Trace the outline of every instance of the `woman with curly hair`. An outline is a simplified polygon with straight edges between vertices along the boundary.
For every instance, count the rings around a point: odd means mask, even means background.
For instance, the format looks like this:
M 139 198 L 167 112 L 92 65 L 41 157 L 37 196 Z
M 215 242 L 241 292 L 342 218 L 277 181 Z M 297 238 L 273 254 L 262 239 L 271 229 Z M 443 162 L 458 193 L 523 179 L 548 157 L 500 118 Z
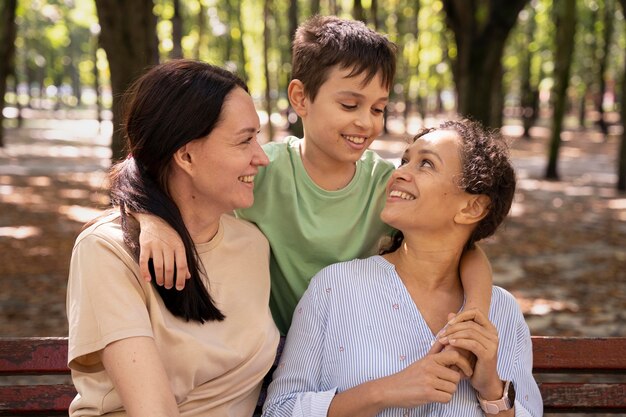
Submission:
M 401 165 L 391 176 L 386 188 L 387 198 L 381 219 L 399 231 L 390 246 L 378 256 L 334 264 L 324 269 L 314 277 L 296 309 L 281 360 L 270 386 L 263 414 L 267 416 L 428 416 L 432 415 L 467 416 L 497 415 L 502 416 L 542 416 L 542 399 L 532 375 L 532 347 L 528 328 L 513 296 L 502 288 L 493 287 L 489 317 L 477 309 L 464 309 L 465 299 L 459 268 L 460 256 L 477 241 L 493 234 L 510 209 L 515 189 L 515 174 L 508 158 L 508 149 L 500 134 L 483 129 L 477 122 L 464 120 L 447 122 L 418 134 L 403 156 Z M 475 356 L 475 363 L 446 345 L 469 351 Z

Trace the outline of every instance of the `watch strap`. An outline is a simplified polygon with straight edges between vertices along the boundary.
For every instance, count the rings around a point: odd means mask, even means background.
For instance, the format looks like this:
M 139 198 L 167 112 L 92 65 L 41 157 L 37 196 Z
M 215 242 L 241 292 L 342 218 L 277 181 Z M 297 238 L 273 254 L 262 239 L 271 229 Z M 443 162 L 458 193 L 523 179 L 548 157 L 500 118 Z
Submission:
M 477 393 L 477 397 L 481 408 L 485 413 L 490 414 L 498 414 L 499 412 L 508 410 L 512 408 L 514 404 L 508 396 L 509 388 L 512 383 L 511 381 L 505 381 L 503 395 L 501 399 L 489 401 L 482 398 Z

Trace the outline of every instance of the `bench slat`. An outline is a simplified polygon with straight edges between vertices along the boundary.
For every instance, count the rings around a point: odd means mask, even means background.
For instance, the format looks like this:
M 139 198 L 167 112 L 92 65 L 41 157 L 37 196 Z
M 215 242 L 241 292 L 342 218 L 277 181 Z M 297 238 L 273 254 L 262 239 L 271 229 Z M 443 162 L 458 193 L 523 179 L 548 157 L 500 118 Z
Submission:
M 533 373 L 556 373 L 579 372 L 595 373 L 599 372 L 606 373 L 623 373 L 626 369 L 626 337 L 602 338 L 543 337 L 533 335 L 532 339 L 533 347 Z
M 77 393 L 72 385 L 59 385 L 31 385 L 9 386 L 0 386 L 0 415 L 8 415 L 31 414 L 35 412 L 49 415 L 53 414 L 66 415 L 70 403 Z
M 66 365 L 68 351 L 67 342 L 67 338 L 3 338 L 0 342 L 0 375 L 53 374 L 65 374 L 70 372 Z
M 545 337 L 533 336 L 534 373 L 619 374 L 626 375 L 626 338 L 589 338 Z M 569 382 L 540 382 L 540 388 L 544 402 L 545 412 L 604 413 L 619 413 L 626 412 L 626 384 L 621 376 L 613 382 L 572 382 L 568 375 L 567 380 L 561 377 L 556 380 Z M 67 338 L 0 338 L 0 375 L 57 374 L 70 374 L 66 365 L 67 357 Z M 0 416 L 45 414 L 46 415 L 67 415 L 67 409 L 76 392 L 72 384 L 65 385 L 42 385 L 0 386 Z
M 570 411 L 583 412 L 588 411 L 611 413 L 622 412 L 626 412 L 626 383 L 595 383 L 591 384 L 583 383 L 540 383 L 540 389 L 544 402 L 544 412 L 565 412 Z

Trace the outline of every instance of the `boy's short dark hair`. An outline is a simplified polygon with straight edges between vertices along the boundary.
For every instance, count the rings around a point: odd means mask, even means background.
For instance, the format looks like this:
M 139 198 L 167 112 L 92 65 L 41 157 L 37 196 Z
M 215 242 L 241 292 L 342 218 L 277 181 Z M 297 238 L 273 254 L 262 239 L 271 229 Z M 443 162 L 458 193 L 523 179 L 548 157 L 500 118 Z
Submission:
M 335 65 L 343 69 L 351 68 L 350 77 L 366 73 L 364 83 L 368 83 L 380 72 L 382 83 L 387 89 L 391 90 L 396 68 L 396 45 L 384 36 L 370 29 L 363 23 L 359 21 L 341 19 L 334 16 L 314 16 L 298 27 L 293 41 L 292 64 L 292 79 L 299 79 L 303 84 L 305 93 L 313 102 L 322 84 L 326 81 L 329 72 Z

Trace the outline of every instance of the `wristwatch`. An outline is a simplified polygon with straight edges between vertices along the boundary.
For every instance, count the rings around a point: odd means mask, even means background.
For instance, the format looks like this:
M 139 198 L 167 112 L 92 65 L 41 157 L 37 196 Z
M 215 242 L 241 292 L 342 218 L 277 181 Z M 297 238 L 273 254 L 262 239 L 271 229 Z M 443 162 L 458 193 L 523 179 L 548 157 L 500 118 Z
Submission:
M 515 399 L 515 390 L 514 385 L 512 381 L 505 381 L 503 395 L 501 399 L 490 401 L 484 400 L 478 393 L 477 396 L 480 406 L 483 411 L 488 414 L 498 414 L 499 412 L 508 410 L 514 407 Z

